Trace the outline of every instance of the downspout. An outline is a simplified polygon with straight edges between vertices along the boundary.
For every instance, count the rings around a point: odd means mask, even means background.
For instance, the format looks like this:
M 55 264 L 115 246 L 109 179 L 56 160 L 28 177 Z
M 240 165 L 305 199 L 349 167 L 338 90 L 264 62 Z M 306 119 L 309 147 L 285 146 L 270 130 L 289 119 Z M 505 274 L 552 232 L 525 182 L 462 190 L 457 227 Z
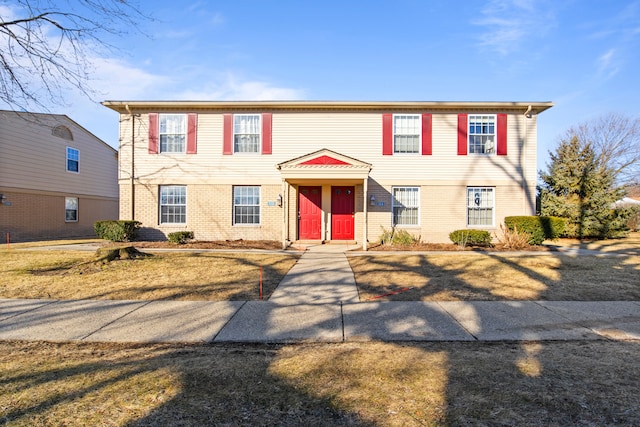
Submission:
M 522 146 L 522 183 L 523 195 L 526 197 L 523 197 L 523 213 L 527 212 L 531 212 L 531 206 L 527 207 L 527 201 L 530 200 L 530 195 L 528 195 L 527 181 L 526 176 L 526 150 L 525 148 L 528 136 L 528 121 L 531 117 L 532 106 L 530 104 L 524 114 L 524 134 Z M 535 206 L 533 210 L 535 211 Z
M 125 104 L 125 108 L 130 115 L 132 124 L 131 143 L 131 160 L 130 183 L 130 196 L 131 214 L 130 216 L 132 221 L 135 220 L 135 184 L 134 180 L 135 170 L 135 116 L 131 111 L 128 104 Z

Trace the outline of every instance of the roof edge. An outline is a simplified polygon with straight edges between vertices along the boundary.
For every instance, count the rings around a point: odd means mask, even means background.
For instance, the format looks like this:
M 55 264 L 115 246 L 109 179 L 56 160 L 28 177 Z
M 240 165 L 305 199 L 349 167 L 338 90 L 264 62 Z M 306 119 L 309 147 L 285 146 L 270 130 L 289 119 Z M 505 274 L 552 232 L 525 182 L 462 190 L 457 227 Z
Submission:
M 225 110 L 249 108 L 255 108 L 279 110 L 296 109 L 326 110 L 330 109 L 337 110 L 357 109 L 361 110 L 408 109 L 448 110 L 455 109 L 492 109 L 523 110 L 523 114 L 531 106 L 531 112 L 538 114 L 554 106 L 553 102 L 511 102 L 491 101 L 487 102 L 477 101 L 297 101 L 293 100 L 285 101 L 201 101 L 191 100 L 173 101 L 167 100 L 145 101 L 105 100 L 101 105 L 121 113 L 125 113 L 135 109 L 212 109 Z

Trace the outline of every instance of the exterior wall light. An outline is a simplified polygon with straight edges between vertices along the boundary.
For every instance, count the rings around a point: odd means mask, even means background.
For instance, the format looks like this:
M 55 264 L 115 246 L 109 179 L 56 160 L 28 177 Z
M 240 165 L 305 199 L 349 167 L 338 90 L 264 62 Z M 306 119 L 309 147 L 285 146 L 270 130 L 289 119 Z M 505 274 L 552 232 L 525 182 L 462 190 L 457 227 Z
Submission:
M 376 200 L 375 195 L 371 195 L 370 198 L 370 204 L 371 206 L 375 206 L 376 204 Z

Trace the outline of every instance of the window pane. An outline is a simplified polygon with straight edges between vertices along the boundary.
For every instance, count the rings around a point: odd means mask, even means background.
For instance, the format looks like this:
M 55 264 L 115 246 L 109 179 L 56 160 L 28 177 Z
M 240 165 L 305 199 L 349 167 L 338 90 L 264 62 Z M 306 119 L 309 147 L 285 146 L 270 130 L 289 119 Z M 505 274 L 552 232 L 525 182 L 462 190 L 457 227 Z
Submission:
M 393 201 L 393 225 L 419 225 L 419 191 L 418 187 L 392 187 Z
M 234 115 L 234 152 L 239 153 L 256 153 L 260 151 L 261 121 L 261 115 Z
M 233 218 L 234 224 L 260 224 L 260 186 L 238 186 L 234 188 L 234 205 Z
M 68 147 L 67 147 L 66 151 L 67 165 L 67 171 L 76 172 L 80 171 L 79 170 L 79 150 Z
M 469 153 L 486 154 L 495 153 L 495 116 L 491 115 L 471 115 L 469 118 Z
M 78 198 L 72 197 L 65 197 L 65 221 L 70 222 L 74 222 L 78 220 Z
M 186 186 L 162 186 L 160 189 L 160 223 L 186 223 Z
M 419 142 L 421 130 L 421 119 L 419 115 L 394 115 L 394 152 L 399 153 L 419 153 Z
M 493 188 L 483 187 L 478 187 L 474 188 L 470 187 L 467 190 L 467 224 L 470 226 L 493 226 L 494 195 Z
M 159 128 L 160 152 L 167 152 L 180 153 L 185 152 L 186 130 L 186 115 L 182 114 L 161 114 L 159 117 Z

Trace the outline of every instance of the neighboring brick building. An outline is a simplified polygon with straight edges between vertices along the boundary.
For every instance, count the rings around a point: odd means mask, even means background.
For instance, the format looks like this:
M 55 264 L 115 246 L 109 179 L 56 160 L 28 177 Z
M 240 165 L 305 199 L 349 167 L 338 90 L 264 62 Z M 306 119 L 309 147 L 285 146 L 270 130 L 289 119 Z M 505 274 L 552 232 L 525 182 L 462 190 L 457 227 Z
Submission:
M 12 241 L 95 236 L 93 225 L 95 221 L 105 219 L 118 219 L 117 151 L 64 115 L 57 115 L 0 111 L 0 193 L 3 199 L 0 205 L 0 231 L 3 242 L 7 233 Z
M 284 244 L 297 240 L 328 241 L 356 241 L 364 245 L 377 240 L 383 228 L 400 227 L 428 242 L 446 242 L 451 231 L 467 227 L 495 230 L 507 215 L 535 215 L 537 115 L 554 105 L 548 102 L 361 102 L 279 101 L 267 102 L 123 101 L 105 101 L 104 105 L 120 113 L 120 218 L 142 221 L 144 238 L 163 238 L 172 231 L 189 230 L 200 240 L 241 239 L 281 240 Z

